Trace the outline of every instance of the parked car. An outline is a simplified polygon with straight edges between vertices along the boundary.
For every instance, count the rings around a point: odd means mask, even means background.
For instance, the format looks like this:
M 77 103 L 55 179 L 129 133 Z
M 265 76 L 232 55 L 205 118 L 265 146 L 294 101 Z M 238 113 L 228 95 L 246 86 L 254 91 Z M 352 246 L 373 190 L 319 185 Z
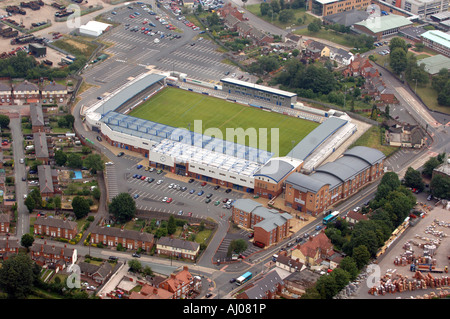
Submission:
M 168 203 L 172 202 L 172 198 L 168 198 L 166 202 Z
M 201 185 L 201 186 L 205 186 L 207 183 L 206 182 L 202 182 Z
M 136 194 L 132 197 L 135 199 L 137 199 L 139 196 L 139 194 Z
M 135 168 L 140 169 L 144 166 L 143 165 L 139 165 Z
M 199 196 L 203 195 L 205 193 L 203 192 L 205 191 L 201 190 L 196 194 Z
M 139 258 L 141 257 L 140 254 L 134 253 L 133 252 L 132 257 Z
M 233 190 L 232 189 L 228 189 L 224 192 L 229 193 Z
M 191 178 L 189 181 L 189 183 L 193 183 L 195 180 Z
M 211 198 L 213 195 L 214 194 L 210 193 L 206 195 L 207 198 Z
M 124 152 L 119 152 L 117 156 L 120 157 L 124 155 Z

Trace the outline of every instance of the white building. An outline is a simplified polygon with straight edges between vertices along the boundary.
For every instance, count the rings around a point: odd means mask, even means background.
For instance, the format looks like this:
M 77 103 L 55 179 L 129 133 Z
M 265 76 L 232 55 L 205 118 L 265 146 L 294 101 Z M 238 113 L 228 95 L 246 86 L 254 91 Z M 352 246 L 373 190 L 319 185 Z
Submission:
M 96 21 L 89 21 L 87 24 L 80 26 L 79 30 L 80 34 L 86 36 L 97 37 L 99 36 L 109 29 L 112 25 Z

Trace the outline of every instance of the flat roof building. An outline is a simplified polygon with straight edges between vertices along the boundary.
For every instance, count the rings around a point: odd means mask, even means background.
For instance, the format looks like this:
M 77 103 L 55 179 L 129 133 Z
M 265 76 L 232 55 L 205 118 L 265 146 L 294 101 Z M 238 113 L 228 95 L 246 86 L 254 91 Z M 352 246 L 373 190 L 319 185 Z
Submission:
M 311 11 L 314 15 L 323 16 L 327 16 L 346 11 L 353 10 L 351 9 L 361 10 L 365 9 L 372 2 L 369 0 L 314 0 L 310 1 L 307 1 L 308 11 Z
M 450 58 L 442 55 L 440 54 L 436 54 L 438 55 L 427 57 L 416 62 L 419 66 L 424 63 L 425 67 L 425 71 L 431 75 L 433 75 L 438 74 L 441 69 L 443 69 L 450 70 Z
M 360 22 L 354 23 L 354 30 L 357 32 L 363 33 L 367 35 L 375 37 L 379 40 L 385 37 L 391 36 L 396 34 L 402 29 L 412 25 L 413 23 L 408 19 L 402 16 L 392 14 L 388 15 L 384 15 L 377 17 L 370 18 Z
M 445 56 L 450 57 L 450 34 L 437 30 L 430 30 L 420 35 L 425 46 Z

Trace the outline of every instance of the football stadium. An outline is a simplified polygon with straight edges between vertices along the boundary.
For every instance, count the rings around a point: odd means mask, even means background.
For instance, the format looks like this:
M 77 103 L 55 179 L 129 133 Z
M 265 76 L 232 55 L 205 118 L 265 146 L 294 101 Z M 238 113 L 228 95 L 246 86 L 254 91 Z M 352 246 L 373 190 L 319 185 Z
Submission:
M 144 73 L 88 107 L 84 106 L 81 112 L 89 128 L 100 133 L 109 144 L 120 149 L 138 153 L 147 158 L 150 166 L 238 190 L 255 193 L 263 197 L 271 198 L 281 193 L 284 181 L 293 172 L 311 172 L 319 165 L 356 131 L 356 126 L 345 113 L 333 110 L 319 110 L 299 103 L 294 93 L 229 78 L 222 79 L 219 86 L 191 79 L 182 74 Z

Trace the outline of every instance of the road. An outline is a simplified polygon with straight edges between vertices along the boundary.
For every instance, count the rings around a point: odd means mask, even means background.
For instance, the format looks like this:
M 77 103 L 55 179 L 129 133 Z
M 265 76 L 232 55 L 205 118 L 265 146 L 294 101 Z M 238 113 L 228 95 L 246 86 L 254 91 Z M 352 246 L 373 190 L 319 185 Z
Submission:
M 12 141 L 14 157 L 14 166 L 15 188 L 15 193 L 17 205 L 17 219 L 18 217 L 16 235 L 19 240 L 24 234 L 29 233 L 29 227 L 30 223 L 29 218 L 29 213 L 24 203 L 24 195 L 29 193 L 28 192 L 27 182 L 22 180 L 22 178 L 27 176 L 25 163 L 20 163 L 20 160 L 25 158 L 23 142 L 24 138 L 22 133 L 21 116 L 15 116 L 10 118 L 10 126 L 12 137 Z

